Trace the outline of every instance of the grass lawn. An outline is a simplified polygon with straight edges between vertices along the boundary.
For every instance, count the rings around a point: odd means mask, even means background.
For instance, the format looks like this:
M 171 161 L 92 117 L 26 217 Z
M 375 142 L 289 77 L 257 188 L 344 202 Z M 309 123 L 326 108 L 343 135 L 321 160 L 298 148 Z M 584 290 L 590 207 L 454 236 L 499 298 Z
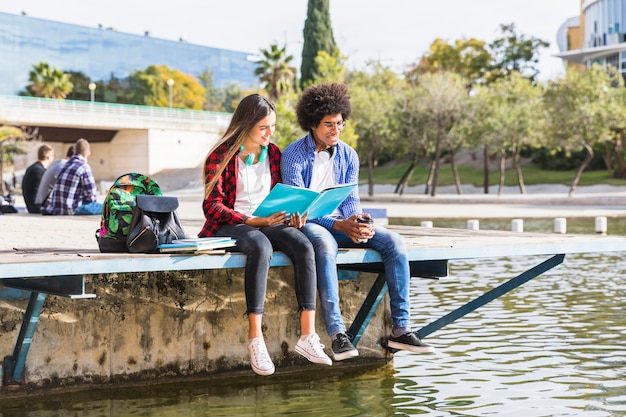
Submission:
M 561 184 L 569 186 L 573 181 L 576 171 L 547 171 L 534 166 L 526 166 L 521 169 L 525 185 L 550 184 Z M 374 183 L 379 184 L 396 184 L 408 167 L 408 163 L 376 168 L 374 172 Z M 610 178 L 607 171 L 585 171 L 577 185 L 583 186 L 599 184 L 614 185 L 626 185 L 626 179 L 620 179 Z M 478 187 L 483 187 L 483 170 L 462 166 L 458 168 L 461 184 L 471 184 Z M 448 165 L 440 169 L 439 173 L 438 186 L 455 185 L 452 170 Z M 413 173 L 408 185 L 413 186 L 425 184 L 428 174 L 428 170 L 419 166 Z M 505 172 L 505 186 L 518 186 L 516 172 L 511 169 Z M 499 171 L 490 171 L 489 176 L 490 185 L 495 186 L 499 185 Z M 360 175 L 360 183 L 366 183 L 368 179 L 368 171 L 361 166 Z

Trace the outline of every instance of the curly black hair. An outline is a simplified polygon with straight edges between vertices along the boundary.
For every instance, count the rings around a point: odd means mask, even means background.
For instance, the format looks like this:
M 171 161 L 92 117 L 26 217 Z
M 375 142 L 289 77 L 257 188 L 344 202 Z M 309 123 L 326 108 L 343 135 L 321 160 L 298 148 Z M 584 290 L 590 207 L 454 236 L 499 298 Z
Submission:
M 346 85 L 342 83 L 322 83 L 317 85 L 311 86 L 306 88 L 296 106 L 296 114 L 298 123 L 303 130 L 308 131 L 312 128 L 318 126 L 322 119 L 326 116 L 341 113 L 344 120 L 348 120 L 352 113 L 352 108 L 348 94 L 348 89 Z

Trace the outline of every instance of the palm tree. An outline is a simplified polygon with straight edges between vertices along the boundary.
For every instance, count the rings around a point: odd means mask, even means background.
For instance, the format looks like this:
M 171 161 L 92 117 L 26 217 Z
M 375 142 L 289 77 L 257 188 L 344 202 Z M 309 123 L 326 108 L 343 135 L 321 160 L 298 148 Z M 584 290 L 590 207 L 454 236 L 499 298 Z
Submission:
M 32 96 L 58 99 L 65 99 L 72 90 L 73 86 L 70 75 L 56 68 L 50 67 L 46 62 L 41 62 L 33 67 L 29 74 L 29 80 L 30 84 L 26 87 L 28 91 Z
M 286 54 L 286 46 L 279 48 L 277 44 L 272 44 L 269 50 L 262 49 L 260 52 L 264 55 L 264 59 L 258 62 L 257 67 L 254 74 L 258 76 L 260 81 L 265 83 L 264 89 L 268 92 L 271 100 L 276 101 L 284 94 L 290 92 L 293 88 L 293 83 L 297 69 L 289 65 L 294 56 Z

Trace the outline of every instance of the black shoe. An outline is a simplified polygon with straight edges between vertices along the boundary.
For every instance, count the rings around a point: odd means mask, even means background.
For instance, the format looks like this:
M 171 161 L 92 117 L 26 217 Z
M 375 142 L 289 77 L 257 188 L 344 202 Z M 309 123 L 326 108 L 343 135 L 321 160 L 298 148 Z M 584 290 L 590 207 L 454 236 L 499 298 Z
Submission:
M 346 333 L 338 333 L 336 339 L 332 342 L 332 346 L 333 356 L 336 361 L 340 361 L 354 357 L 359 355 L 358 351 L 351 342 L 350 339 Z
M 412 332 L 408 332 L 401 336 L 397 337 L 390 336 L 387 343 L 388 347 L 402 350 L 406 350 L 417 353 L 427 353 L 434 352 L 435 348 L 427 344 L 420 340 L 416 333 Z

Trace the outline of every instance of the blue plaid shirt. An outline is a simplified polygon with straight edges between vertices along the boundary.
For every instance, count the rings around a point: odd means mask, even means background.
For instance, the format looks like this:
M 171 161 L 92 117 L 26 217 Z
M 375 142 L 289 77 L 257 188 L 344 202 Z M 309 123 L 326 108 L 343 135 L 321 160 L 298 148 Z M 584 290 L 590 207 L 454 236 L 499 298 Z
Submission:
M 283 183 L 306 188 L 310 188 L 310 183 L 312 178 L 316 147 L 313 137 L 310 134 L 289 145 L 283 150 L 281 161 L 281 174 Z M 359 160 L 357 152 L 343 141 L 339 141 L 335 148 L 334 167 L 336 184 L 345 184 L 358 183 L 359 171 Z M 363 214 L 358 193 L 358 188 L 355 188 L 338 208 L 344 219 L 356 214 Z M 331 231 L 336 218 L 331 216 L 325 216 L 311 221 L 319 224 Z
M 44 209 L 49 213 L 55 215 L 72 215 L 81 204 L 96 201 L 97 195 L 97 189 L 94 177 L 91 169 L 85 157 L 81 155 L 74 155 L 64 166 L 56 180 L 50 198 L 49 203 Z

